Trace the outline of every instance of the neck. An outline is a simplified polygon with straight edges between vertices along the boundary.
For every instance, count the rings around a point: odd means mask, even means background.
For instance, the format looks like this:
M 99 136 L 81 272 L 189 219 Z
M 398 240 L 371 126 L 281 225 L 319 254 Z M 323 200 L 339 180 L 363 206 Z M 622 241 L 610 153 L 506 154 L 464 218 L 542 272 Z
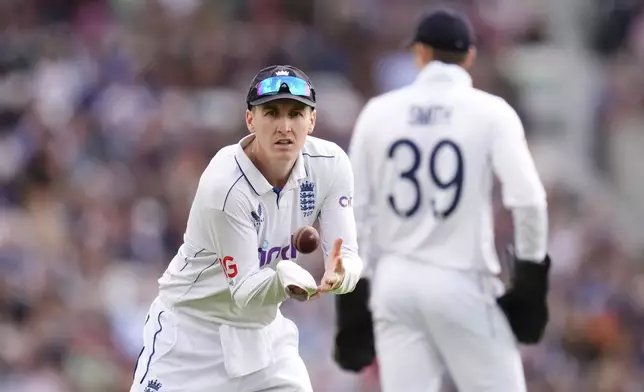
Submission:
M 293 161 L 289 160 L 281 160 L 271 161 L 262 154 L 260 149 L 257 148 L 255 139 L 243 149 L 249 158 L 266 179 L 273 187 L 282 188 L 286 185 L 292 169 L 297 158 Z

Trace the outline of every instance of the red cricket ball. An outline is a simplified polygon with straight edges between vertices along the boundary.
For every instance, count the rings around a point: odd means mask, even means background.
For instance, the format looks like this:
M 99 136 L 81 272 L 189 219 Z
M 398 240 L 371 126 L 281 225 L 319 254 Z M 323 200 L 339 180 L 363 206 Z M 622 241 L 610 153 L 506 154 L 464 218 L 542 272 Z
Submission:
M 297 251 L 306 254 L 314 252 L 318 248 L 320 244 L 320 235 L 314 227 L 309 226 L 305 226 L 298 229 L 294 234 L 293 243 Z

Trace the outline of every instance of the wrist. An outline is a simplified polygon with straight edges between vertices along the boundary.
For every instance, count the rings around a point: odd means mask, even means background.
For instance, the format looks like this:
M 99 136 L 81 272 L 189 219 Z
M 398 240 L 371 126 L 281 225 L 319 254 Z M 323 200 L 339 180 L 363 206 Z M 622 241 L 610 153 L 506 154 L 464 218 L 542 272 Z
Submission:
M 361 266 L 356 263 L 346 263 L 345 266 L 344 274 L 341 282 L 336 289 L 331 290 L 332 293 L 339 294 L 345 294 L 351 292 L 355 289 L 356 285 L 359 280 L 361 276 Z
M 290 260 L 281 260 L 276 268 L 276 272 L 279 282 L 288 298 L 293 298 L 298 295 L 290 290 L 288 286 L 294 286 L 304 291 L 308 297 L 314 294 L 317 290 L 317 285 L 312 275 L 307 271 L 292 261 Z

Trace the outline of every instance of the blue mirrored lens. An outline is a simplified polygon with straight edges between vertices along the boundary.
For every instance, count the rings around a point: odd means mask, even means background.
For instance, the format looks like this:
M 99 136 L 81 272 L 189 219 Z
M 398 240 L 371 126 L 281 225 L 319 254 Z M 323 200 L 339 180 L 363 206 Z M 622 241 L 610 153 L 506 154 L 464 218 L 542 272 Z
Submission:
M 283 84 L 286 84 L 291 94 L 301 96 L 310 97 L 311 91 L 309 84 L 305 80 L 291 76 L 274 76 L 276 77 L 271 77 L 260 82 L 257 86 L 257 96 L 269 95 L 273 95 L 278 93 Z

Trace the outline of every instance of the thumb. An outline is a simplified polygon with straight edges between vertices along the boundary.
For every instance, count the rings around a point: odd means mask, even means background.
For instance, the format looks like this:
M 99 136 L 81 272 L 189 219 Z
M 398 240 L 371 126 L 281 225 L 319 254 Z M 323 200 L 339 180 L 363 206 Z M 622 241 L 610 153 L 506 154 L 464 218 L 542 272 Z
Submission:
M 343 263 L 341 258 L 338 258 L 336 264 L 334 271 L 334 272 L 339 273 L 340 273 L 344 272 L 344 268 Z
M 339 238 L 335 240 L 333 249 L 331 253 L 332 256 L 335 257 L 340 257 L 341 255 L 341 250 L 343 242 L 343 238 Z

